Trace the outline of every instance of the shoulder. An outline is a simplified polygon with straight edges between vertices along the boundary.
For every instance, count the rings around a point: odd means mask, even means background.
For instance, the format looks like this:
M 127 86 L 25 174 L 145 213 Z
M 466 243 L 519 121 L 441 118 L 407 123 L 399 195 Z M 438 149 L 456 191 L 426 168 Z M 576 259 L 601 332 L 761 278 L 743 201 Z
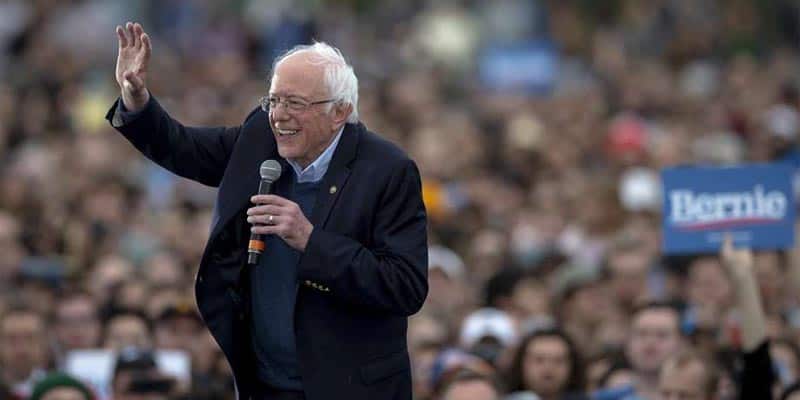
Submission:
M 268 127 L 268 117 L 267 113 L 262 110 L 260 106 L 254 108 L 246 117 L 242 125 L 246 126 L 250 124 L 260 124 L 267 123 Z

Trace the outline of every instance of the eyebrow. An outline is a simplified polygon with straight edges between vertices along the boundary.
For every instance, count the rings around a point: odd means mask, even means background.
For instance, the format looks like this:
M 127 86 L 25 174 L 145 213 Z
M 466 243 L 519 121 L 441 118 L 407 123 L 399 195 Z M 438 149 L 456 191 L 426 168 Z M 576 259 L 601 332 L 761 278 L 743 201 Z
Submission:
M 283 95 L 276 93 L 269 93 L 268 96 L 271 97 L 277 97 L 289 99 L 300 99 L 306 101 L 311 101 L 308 98 L 302 95 L 296 94 L 289 94 Z

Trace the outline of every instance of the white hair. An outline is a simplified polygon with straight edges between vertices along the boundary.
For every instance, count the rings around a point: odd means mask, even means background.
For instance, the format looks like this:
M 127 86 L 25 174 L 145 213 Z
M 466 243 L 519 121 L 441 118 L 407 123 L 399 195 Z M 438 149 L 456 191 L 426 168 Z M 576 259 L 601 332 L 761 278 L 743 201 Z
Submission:
M 310 45 L 298 45 L 276 58 L 272 70 L 273 75 L 279 64 L 292 55 L 302 52 L 311 53 L 310 64 L 323 66 L 323 79 L 331 97 L 341 104 L 348 104 L 352 106 L 352 111 L 346 121 L 350 123 L 355 123 L 359 122 L 358 109 L 358 80 L 351 65 L 347 63 L 340 50 L 323 42 L 315 42 Z

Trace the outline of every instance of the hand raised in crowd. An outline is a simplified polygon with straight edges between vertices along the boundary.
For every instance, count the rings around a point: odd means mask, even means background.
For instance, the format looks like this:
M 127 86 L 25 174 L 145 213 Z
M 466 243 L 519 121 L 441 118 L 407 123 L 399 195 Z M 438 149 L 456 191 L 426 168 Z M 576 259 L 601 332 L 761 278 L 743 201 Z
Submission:
M 740 315 L 742 338 L 742 349 L 747 352 L 754 351 L 766 338 L 766 322 L 758 285 L 755 278 L 753 251 L 747 248 L 735 249 L 730 235 L 726 235 L 720 253 L 720 259 L 732 284 L 737 308 Z
M 149 93 L 146 87 L 147 68 L 151 53 L 151 45 L 149 37 L 140 24 L 128 22 L 124 27 L 116 26 L 119 47 L 116 68 L 116 79 L 120 87 L 122 100 L 126 108 L 130 111 L 142 110 L 149 100 Z
M 735 279 L 737 282 L 746 279 L 753 277 L 754 262 L 753 253 L 749 248 L 734 249 L 732 237 L 728 233 L 724 239 L 720 255 L 723 266 L 731 279 Z

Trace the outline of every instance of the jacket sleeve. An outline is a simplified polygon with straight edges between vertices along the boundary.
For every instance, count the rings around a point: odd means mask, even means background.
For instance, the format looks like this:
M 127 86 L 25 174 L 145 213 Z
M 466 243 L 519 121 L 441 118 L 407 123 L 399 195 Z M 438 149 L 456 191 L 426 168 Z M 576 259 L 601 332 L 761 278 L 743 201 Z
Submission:
M 740 376 L 740 399 L 768 399 L 772 397 L 772 390 L 776 377 L 773 369 L 772 362 L 769 351 L 769 341 L 765 340 L 755 350 L 743 353 L 743 367 Z
M 315 227 L 298 266 L 298 280 L 320 282 L 328 287 L 329 294 L 357 306 L 397 315 L 407 316 L 415 313 L 422 307 L 428 291 L 427 270 L 427 229 L 426 214 L 421 193 L 421 183 L 419 173 L 413 161 L 407 159 L 394 169 L 380 197 L 373 229 L 374 246 L 368 248 L 351 238 Z
M 170 117 L 152 95 L 144 109 L 134 114 L 121 115 L 118 98 L 105 117 L 116 129 L 142 153 L 148 158 L 177 175 L 211 186 L 219 185 L 240 131 L 241 127 L 226 128 L 222 127 L 209 128 L 187 127 Z

